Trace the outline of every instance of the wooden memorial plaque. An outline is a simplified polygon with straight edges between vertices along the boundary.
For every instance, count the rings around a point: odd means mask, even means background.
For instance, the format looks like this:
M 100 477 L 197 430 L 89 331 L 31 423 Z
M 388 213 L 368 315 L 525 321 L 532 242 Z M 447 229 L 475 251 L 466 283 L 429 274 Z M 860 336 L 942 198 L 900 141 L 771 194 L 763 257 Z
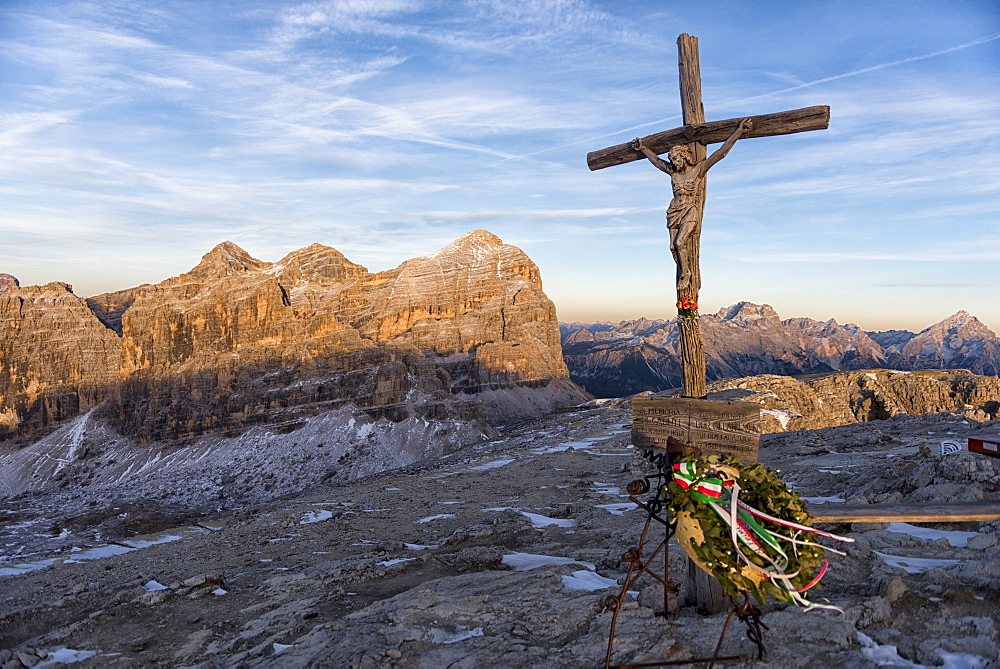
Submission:
M 635 397 L 632 401 L 633 416 L 632 441 L 637 448 L 663 451 L 685 455 L 716 455 L 732 456 L 745 461 L 756 461 L 758 457 L 760 408 L 758 404 L 733 401 L 719 401 L 685 398 Z

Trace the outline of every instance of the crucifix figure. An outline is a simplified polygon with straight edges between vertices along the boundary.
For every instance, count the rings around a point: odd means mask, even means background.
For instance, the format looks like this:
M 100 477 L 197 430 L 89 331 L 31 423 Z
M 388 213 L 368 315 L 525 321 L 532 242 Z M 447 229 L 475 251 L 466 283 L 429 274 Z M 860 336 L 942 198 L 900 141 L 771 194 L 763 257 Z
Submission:
M 830 107 L 822 106 L 706 123 L 701 98 L 701 83 L 697 38 L 683 33 L 678 39 L 678 61 L 683 127 L 636 139 L 631 142 L 588 153 L 588 168 L 595 170 L 644 159 L 671 176 L 673 198 L 667 211 L 671 253 L 677 265 L 676 289 L 680 326 L 681 355 L 684 383 L 683 396 L 690 398 L 704 398 L 706 382 L 704 353 L 697 313 L 697 300 L 701 285 L 699 264 L 700 238 L 706 193 L 706 174 L 709 168 L 723 158 L 740 138 L 788 134 L 828 128 Z M 706 144 L 723 142 L 722 146 L 706 159 Z M 669 152 L 669 162 L 658 156 Z
M 747 117 L 740 125 L 712 155 L 700 161 L 696 160 L 694 153 L 688 145 L 680 144 L 669 148 L 669 161 L 664 160 L 646 146 L 642 138 L 635 138 L 632 143 L 633 149 L 641 151 L 653 165 L 670 176 L 673 196 L 666 213 L 671 252 L 677 266 L 677 288 L 678 294 L 699 290 L 701 282 L 698 264 L 688 267 L 687 256 L 683 251 L 691 239 L 700 235 L 704 201 L 697 196 L 704 188 L 703 181 L 709 169 L 727 155 L 737 141 L 753 128 L 753 120 Z

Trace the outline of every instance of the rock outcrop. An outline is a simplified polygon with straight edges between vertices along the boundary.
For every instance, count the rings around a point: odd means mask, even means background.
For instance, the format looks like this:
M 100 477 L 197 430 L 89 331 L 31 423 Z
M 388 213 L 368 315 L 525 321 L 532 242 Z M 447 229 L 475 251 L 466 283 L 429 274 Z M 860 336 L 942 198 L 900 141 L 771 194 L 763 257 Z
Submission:
M 1000 418 L 1000 381 L 997 377 L 976 375 L 966 370 L 927 370 L 916 372 L 881 369 L 840 372 L 797 376 L 764 375 L 715 382 L 708 386 L 709 398 L 761 403 L 762 431 L 766 433 L 824 428 L 890 418 L 899 415 L 913 415 L 944 412 L 958 412 L 968 419 L 978 422 Z
M 882 367 L 905 370 L 963 368 L 979 374 L 996 375 L 1000 369 L 1000 339 L 980 321 L 963 311 L 917 334 L 904 331 L 866 332 L 854 324 L 840 325 L 833 318 L 824 322 L 806 318 L 781 319 L 771 306 L 742 302 L 700 318 L 706 357 L 706 372 L 709 380 L 765 374 L 782 375 L 868 369 Z M 563 352 L 573 380 L 600 397 L 617 397 L 645 391 L 659 391 L 682 385 L 677 321 L 640 319 L 609 326 L 603 323 L 592 326 L 577 323 L 562 326 Z
M 118 435 L 145 442 L 191 438 L 208 431 L 242 430 L 250 426 L 285 421 L 350 404 L 374 418 L 483 418 L 479 403 L 466 401 L 481 396 L 493 421 L 517 419 L 588 399 L 570 380 L 561 356 L 555 306 L 542 292 L 539 270 L 521 250 L 484 231 L 473 231 L 435 254 L 405 262 L 394 270 L 373 274 L 332 248 L 317 244 L 291 253 L 275 263 L 258 260 L 230 241 L 216 246 L 191 271 L 165 281 L 80 300 L 66 283 L 35 287 L 10 286 L 0 294 L 0 353 L 0 438 L 31 437 L 103 402 L 97 413 Z

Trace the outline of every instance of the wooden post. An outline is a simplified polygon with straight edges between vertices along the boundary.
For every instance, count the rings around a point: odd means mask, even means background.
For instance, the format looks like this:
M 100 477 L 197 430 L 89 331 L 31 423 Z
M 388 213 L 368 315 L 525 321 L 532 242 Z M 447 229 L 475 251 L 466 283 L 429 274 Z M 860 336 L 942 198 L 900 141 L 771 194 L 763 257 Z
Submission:
M 705 120 L 701 91 L 700 63 L 697 37 L 683 33 L 677 39 L 679 81 L 683 123 L 687 126 L 703 124 Z M 680 317 L 680 340 L 683 374 L 683 395 L 692 398 L 702 398 L 706 396 L 706 366 L 699 317 Z M 695 604 L 702 614 L 712 614 L 724 612 L 729 606 L 719 581 L 699 568 L 685 555 L 688 579 L 686 599 L 689 604 Z M 690 298 L 697 304 L 701 286 L 700 263 L 700 234 L 695 234 L 680 252 L 687 255 L 687 263 L 695 270 L 692 279 L 688 285 L 677 290 L 677 299 Z M 698 185 L 696 200 L 698 209 L 703 212 L 707 194 L 707 179 L 702 178 Z M 695 159 L 700 162 L 706 158 L 706 146 L 698 141 L 687 145 L 694 151 Z M 681 266 L 678 262 L 676 278 L 680 278 Z
M 705 119 L 701 93 L 701 80 L 697 38 L 684 33 L 678 37 L 678 62 L 682 118 L 685 125 L 703 124 Z M 706 396 L 706 367 L 699 318 L 680 318 L 680 341 L 683 375 L 683 393 L 685 397 L 702 398 Z M 700 234 L 695 233 L 680 252 L 688 256 L 684 259 L 694 272 L 688 286 L 677 288 L 677 299 L 690 298 L 697 303 L 701 285 L 699 264 L 700 248 Z M 695 196 L 698 210 L 703 212 L 706 198 L 706 179 L 701 179 Z M 706 156 L 706 146 L 699 142 L 691 142 L 688 146 L 693 150 L 696 161 L 703 161 Z M 682 265 L 678 262 L 676 275 L 679 283 Z

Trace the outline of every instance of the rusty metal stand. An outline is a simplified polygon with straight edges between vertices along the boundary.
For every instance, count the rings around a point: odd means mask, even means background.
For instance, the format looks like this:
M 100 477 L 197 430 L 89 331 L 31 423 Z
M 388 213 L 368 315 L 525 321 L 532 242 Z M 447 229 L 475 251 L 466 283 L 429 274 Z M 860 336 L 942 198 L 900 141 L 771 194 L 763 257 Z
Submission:
M 743 601 L 730 597 L 733 607 L 725 622 L 712 657 L 651 663 L 615 665 L 611 663 L 617 620 L 627 593 L 643 574 L 648 574 L 664 587 L 664 616 L 669 614 L 669 595 L 679 592 L 679 585 L 669 578 L 669 540 L 674 534 L 676 522 L 663 515 L 664 505 L 660 500 L 661 491 L 669 480 L 672 472 L 670 454 L 644 451 L 642 455 L 656 467 L 655 473 L 629 483 L 626 489 L 630 500 L 648 513 L 637 547 L 631 548 L 623 554 L 622 560 L 630 565 L 619 594 L 604 599 L 605 612 L 613 612 L 605 661 L 605 669 L 624 669 L 632 667 L 656 667 L 706 663 L 710 669 L 718 662 L 737 660 L 742 656 L 718 656 L 734 615 L 747 625 L 747 636 L 758 647 L 758 658 L 763 659 L 766 652 L 763 642 L 763 630 L 768 628 L 760 620 L 761 612 L 754 604 L 748 593 L 743 592 Z M 647 559 L 643 560 L 643 552 L 654 520 L 665 527 L 665 535 Z M 663 557 L 663 576 L 654 572 L 651 567 L 661 552 Z M 637 496 L 647 494 L 651 489 L 654 494 L 644 503 Z

